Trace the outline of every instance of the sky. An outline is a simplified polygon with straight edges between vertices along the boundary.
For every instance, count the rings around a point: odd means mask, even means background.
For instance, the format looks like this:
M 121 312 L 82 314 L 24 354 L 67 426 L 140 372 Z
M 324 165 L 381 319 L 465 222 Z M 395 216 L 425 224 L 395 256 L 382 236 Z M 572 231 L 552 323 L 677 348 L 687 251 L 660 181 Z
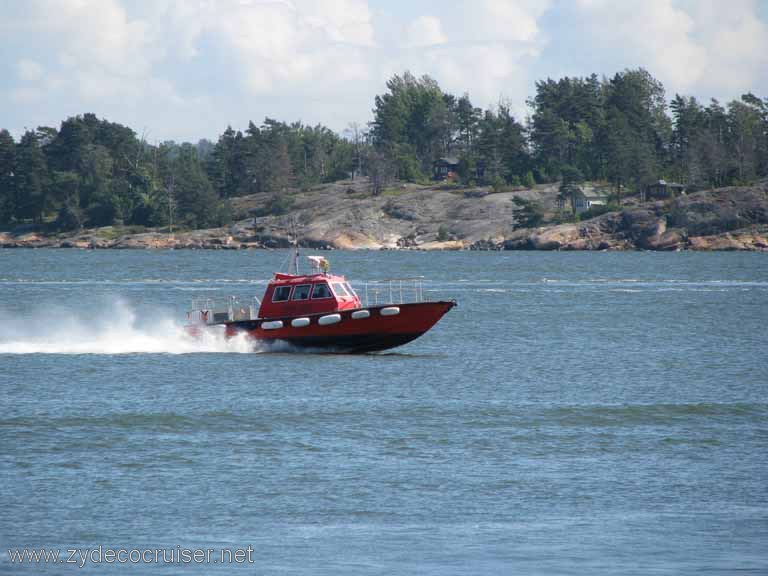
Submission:
M 216 139 L 227 126 L 244 130 L 251 119 L 258 125 L 266 118 L 326 125 L 342 134 L 352 121 L 363 125 L 371 120 L 375 94 L 385 93 L 387 78 L 405 71 L 433 76 L 445 91 L 460 95 L 467 92 L 475 105 L 487 108 L 505 100 L 521 119 L 527 114 L 526 99 L 534 95 L 536 80 L 594 74 L 609 76 L 626 68 L 644 67 L 665 85 L 669 98 L 676 93 L 727 101 L 749 91 L 768 98 L 768 0 L 305 0 L 0 0 L 0 125 L 18 138 L 24 130 L 40 126 L 57 126 L 67 117 L 88 112 L 129 126 L 149 141 Z

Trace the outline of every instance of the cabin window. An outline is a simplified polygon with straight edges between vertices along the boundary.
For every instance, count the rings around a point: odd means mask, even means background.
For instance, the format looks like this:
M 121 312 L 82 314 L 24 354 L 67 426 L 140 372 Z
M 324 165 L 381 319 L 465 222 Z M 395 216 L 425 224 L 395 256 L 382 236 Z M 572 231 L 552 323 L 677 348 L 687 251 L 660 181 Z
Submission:
M 356 297 L 357 297 L 357 294 L 356 293 L 349 283 L 345 283 L 345 288 L 346 286 L 347 291 L 351 296 Z
M 331 290 L 326 282 L 314 284 L 312 294 L 312 299 L 332 298 Z
M 290 295 L 291 287 L 289 286 L 279 286 L 274 289 L 272 300 L 272 302 L 283 302 L 288 300 Z
M 342 283 L 332 283 L 332 288 L 335 294 L 339 297 L 345 297 L 349 296 L 349 294 Z
M 309 299 L 309 296 L 311 287 L 310 283 L 305 285 L 299 285 L 294 288 L 293 293 L 292 300 L 305 300 Z

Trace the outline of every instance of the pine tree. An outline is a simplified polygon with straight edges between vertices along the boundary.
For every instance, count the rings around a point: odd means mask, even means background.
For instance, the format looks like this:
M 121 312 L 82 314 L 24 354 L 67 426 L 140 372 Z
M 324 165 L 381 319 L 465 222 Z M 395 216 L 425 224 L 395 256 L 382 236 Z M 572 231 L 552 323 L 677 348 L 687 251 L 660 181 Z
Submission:
M 7 130 L 0 130 L 0 223 L 6 223 L 12 220 L 15 210 L 16 195 L 15 184 L 15 179 L 17 170 L 16 163 L 16 145 L 13 138 Z
M 49 175 L 45 156 L 40 146 L 37 134 L 32 131 L 27 131 L 22 137 L 16 149 L 16 160 L 17 172 L 14 177 L 16 197 L 14 202 L 15 208 L 15 218 L 20 219 L 30 218 L 36 222 L 41 223 L 47 207 L 47 193 L 49 189 Z

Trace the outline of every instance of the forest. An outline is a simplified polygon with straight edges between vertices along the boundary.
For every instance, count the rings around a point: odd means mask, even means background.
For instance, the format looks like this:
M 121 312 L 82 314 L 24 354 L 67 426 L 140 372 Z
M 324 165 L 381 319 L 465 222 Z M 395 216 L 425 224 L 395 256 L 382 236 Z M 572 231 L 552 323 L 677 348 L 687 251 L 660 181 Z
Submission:
M 353 123 L 340 135 L 326 127 L 266 119 L 259 126 L 251 121 L 244 131 L 227 127 L 216 141 L 150 143 L 130 128 L 86 113 L 64 120 L 58 128 L 41 126 L 14 139 L 6 129 L 0 130 L 0 225 L 43 224 L 56 231 L 110 225 L 199 228 L 222 226 L 231 221 L 229 199 L 266 191 L 268 199 L 260 213 L 278 215 L 290 211 L 292 194 L 322 183 L 363 176 L 369 177 L 371 194 L 379 194 L 393 181 L 429 182 L 435 160 L 450 155 L 458 160 L 457 180 L 464 186 L 492 186 L 495 190 L 553 182 L 608 181 L 614 186 L 616 201 L 661 178 L 685 184 L 689 190 L 751 183 L 768 176 L 768 101 L 749 93 L 724 105 L 713 99 L 707 103 L 676 94 L 668 100 L 663 85 L 644 69 L 624 70 L 609 78 L 571 77 L 538 81 L 525 118 L 516 118 L 508 101 L 484 110 L 473 105 L 468 93 L 458 96 L 444 92 L 433 78 L 406 73 L 390 78 L 386 92 L 375 97 L 372 121 L 364 126 Z

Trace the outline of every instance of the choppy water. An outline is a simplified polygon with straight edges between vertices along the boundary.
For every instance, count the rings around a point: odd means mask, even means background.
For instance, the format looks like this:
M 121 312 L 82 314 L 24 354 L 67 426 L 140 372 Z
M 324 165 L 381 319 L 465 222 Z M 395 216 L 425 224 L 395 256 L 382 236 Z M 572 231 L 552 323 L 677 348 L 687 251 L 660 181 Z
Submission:
M 0 251 L 0 574 L 75 573 L 74 566 L 11 566 L 8 547 L 254 547 L 253 566 L 88 566 L 85 572 L 313 574 L 599 574 L 768 573 L 768 257 L 759 254 L 545 253 L 331 253 L 333 268 L 353 279 L 424 274 L 431 296 L 457 299 L 459 303 L 430 334 L 392 353 L 363 356 L 249 353 L 249 343 L 212 337 L 201 343 L 187 340 L 178 327 L 190 296 L 262 293 L 265 278 L 285 261 L 284 252 Z

